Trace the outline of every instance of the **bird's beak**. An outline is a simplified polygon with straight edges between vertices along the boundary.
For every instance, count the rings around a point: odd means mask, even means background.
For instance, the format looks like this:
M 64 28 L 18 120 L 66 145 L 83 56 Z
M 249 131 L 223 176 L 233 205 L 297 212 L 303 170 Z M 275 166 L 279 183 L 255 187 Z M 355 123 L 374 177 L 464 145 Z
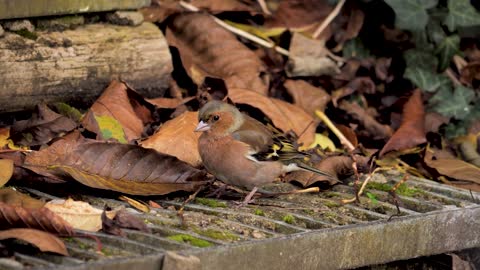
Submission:
M 193 131 L 198 132 L 202 132 L 206 131 L 210 129 L 210 125 L 202 121 L 200 121 L 197 126 L 195 130 Z

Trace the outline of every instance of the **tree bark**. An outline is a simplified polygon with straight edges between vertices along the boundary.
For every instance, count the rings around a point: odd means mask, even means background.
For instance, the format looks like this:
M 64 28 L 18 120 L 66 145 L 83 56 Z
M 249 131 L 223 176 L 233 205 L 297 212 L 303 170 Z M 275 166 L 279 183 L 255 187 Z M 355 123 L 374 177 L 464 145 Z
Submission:
M 15 111 L 31 108 L 40 102 L 53 102 L 62 101 L 74 105 L 87 104 L 91 102 L 99 95 L 112 79 L 119 79 L 125 81 L 131 86 L 147 97 L 162 96 L 168 85 L 170 74 L 173 68 L 168 46 L 161 31 L 154 24 L 144 23 L 137 27 L 131 27 L 102 24 L 92 24 L 83 26 L 76 29 L 59 32 L 35 32 L 38 36 L 35 41 L 13 33 L 6 33 L 0 41 L 0 112 Z

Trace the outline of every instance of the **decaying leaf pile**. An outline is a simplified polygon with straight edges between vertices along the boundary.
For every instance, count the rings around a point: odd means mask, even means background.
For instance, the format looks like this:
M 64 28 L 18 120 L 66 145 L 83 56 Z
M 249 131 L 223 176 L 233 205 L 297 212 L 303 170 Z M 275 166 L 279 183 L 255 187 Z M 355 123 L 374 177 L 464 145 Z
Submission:
M 377 166 L 440 181 L 450 185 L 480 191 L 480 11 L 469 0 L 423 1 L 387 0 L 383 1 L 271 0 L 194 0 L 188 1 L 154 0 L 151 6 L 141 10 L 147 20 L 154 22 L 162 29 L 170 46 L 175 69 L 166 95 L 151 99 L 144 98 L 125 82 L 112 81 L 93 105 L 86 110 L 78 110 L 74 104 L 43 104 L 38 106 L 28 119 L 20 119 L 0 129 L 0 185 L 17 186 L 40 182 L 44 185 L 80 185 L 132 195 L 163 195 L 178 191 L 193 192 L 208 182 L 209 178 L 203 167 L 197 148 L 198 134 L 193 131 L 197 122 L 197 110 L 210 99 L 218 99 L 231 101 L 245 113 L 296 138 L 300 148 L 312 153 L 315 166 L 342 179 L 369 172 Z M 15 238 L 26 241 L 45 251 L 68 255 L 62 241 L 52 235 L 75 236 L 74 228 L 95 231 L 101 229 L 121 235 L 120 227 L 149 230 L 142 225 L 127 224 L 122 208 L 106 212 L 72 200 L 58 202 L 41 202 L 8 188 L 2 188 L 0 196 L 0 239 Z M 284 178 L 306 187 L 325 180 L 309 173 L 297 172 Z

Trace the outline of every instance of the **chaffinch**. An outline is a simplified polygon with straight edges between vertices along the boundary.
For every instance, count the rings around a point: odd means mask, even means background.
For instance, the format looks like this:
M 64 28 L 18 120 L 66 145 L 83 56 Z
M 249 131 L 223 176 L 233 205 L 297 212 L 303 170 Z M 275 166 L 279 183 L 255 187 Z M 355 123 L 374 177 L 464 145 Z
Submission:
M 199 122 L 195 130 L 197 132 L 203 132 L 199 139 L 198 148 L 205 168 L 218 179 L 227 184 L 245 188 L 252 191 L 244 199 L 244 204 L 248 204 L 258 188 L 265 184 L 273 182 L 280 176 L 285 173 L 298 170 L 305 170 L 336 179 L 329 174 L 309 166 L 303 162 L 306 154 L 296 150 L 291 142 L 280 133 L 268 128 L 260 122 L 240 112 L 236 107 L 223 102 L 214 100 L 207 103 L 200 109 L 198 114 Z

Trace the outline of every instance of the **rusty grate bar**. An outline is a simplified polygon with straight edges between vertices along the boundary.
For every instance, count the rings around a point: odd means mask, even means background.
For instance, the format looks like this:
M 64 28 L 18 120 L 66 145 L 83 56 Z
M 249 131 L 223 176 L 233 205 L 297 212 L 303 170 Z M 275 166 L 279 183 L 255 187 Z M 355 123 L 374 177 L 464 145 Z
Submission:
M 40 269 L 132 269 L 161 269 L 164 257 L 171 251 L 184 255 L 193 255 L 199 258 L 203 269 L 290 269 L 294 266 L 303 269 L 327 269 L 350 268 L 447 252 L 480 246 L 480 194 L 443 185 L 413 177 L 406 183 L 409 193 L 399 194 L 401 214 L 390 221 L 386 220 L 398 210 L 392 203 L 390 195 L 381 189 L 372 188 L 368 190 L 376 199 L 363 198 L 360 205 L 353 204 L 343 205 L 339 203 L 341 199 L 352 197 L 353 188 L 345 185 L 339 185 L 330 190 L 318 194 L 284 195 L 277 198 L 257 199 L 257 204 L 239 209 L 234 208 L 231 201 L 199 199 L 185 206 L 183 224 L 174 208 L 182 204 L 181 199 L 156 201 L 166 208 L 155 210 L 148 214 L 135 212 L 152 230 L 151 234 L 126 229 L 127 239 L 100 233 L 94 234 L 103 242 L 105 255 L 95 253 L 95 241 L 88 239 L 66 238 L 66 244 L 72 257 L 65 257 L 49 254 L 31 255 L 16 253 L 15 258 L 18 263 Z M 123 205 L 129 207 L 126 203 L 113 199 L 82 195 L 82 199 L 100 208 L 106 204 L 112 207 Z M 48 199 L 56 199 L 53 195 L 32 189 L 27 189 L 32 195 Z M 18 269 L 4 260 L 0 262 L 1 269 Z M 393 185 L 399 180 L 399 176 L 389 176 L 388 184 Z M 286 184 L 275 187 L 283 188 L 290 187 Z M 167 265 L 172 260 L 164 260 Z

